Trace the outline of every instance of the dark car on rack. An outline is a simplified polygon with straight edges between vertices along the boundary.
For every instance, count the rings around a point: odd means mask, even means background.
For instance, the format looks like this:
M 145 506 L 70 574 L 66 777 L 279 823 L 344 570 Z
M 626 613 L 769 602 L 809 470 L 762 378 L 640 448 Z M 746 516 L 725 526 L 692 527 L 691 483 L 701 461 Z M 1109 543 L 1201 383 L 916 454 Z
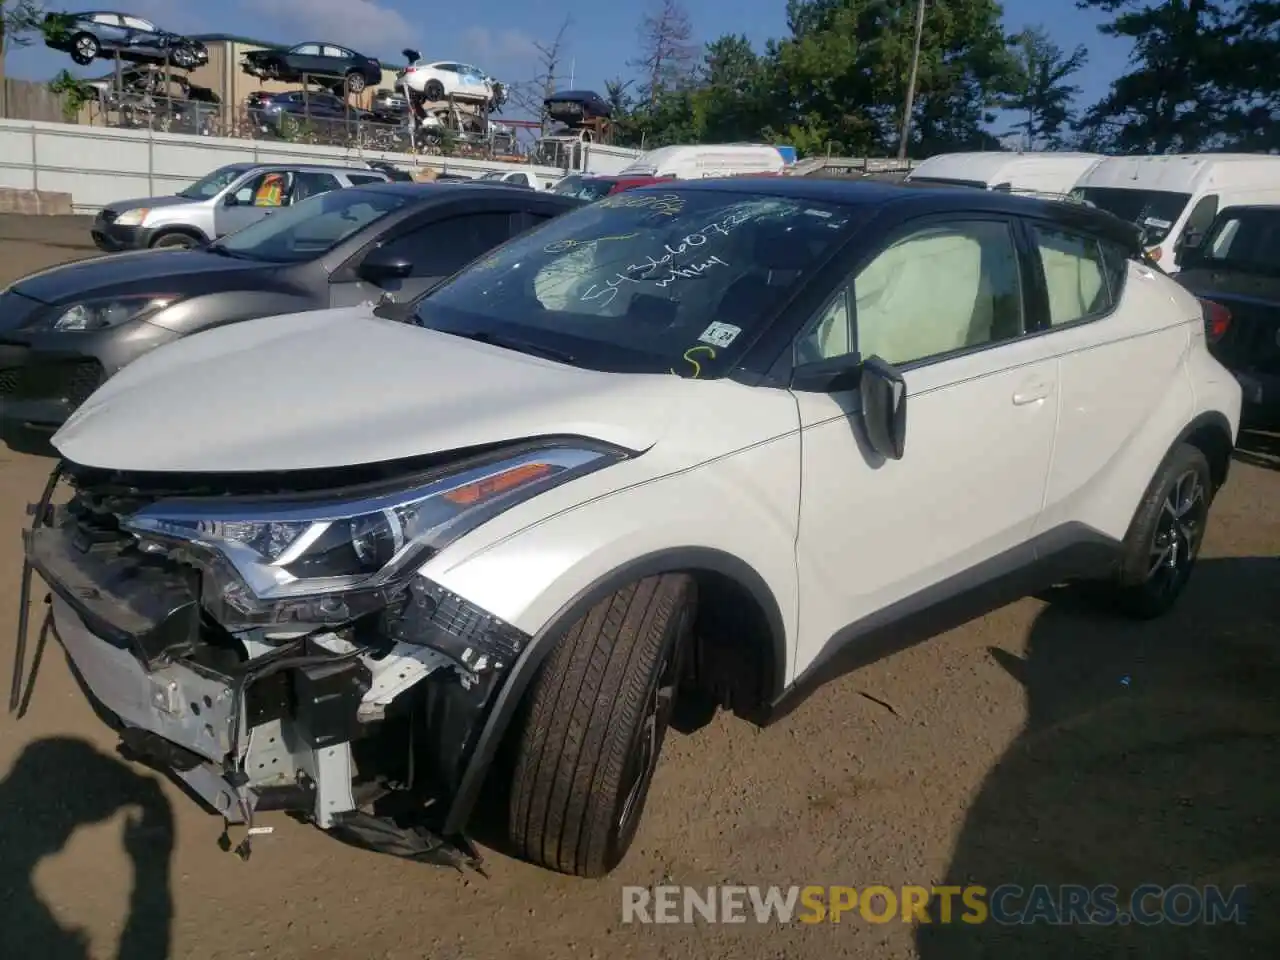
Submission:
M 259 132 L 282 137 L 290 137 L 306 129 L 322 134 L 348 131 L 354 133 L 357 123 L 380 122 L 372 113 L 352 106 L 347 100 L 327 92 L 297 90 L 278 93 L 255 91 L 249 94 L 245 102 L 247 114 Z
M 1207 334 L 1211 351 L 1241 382 L 1246 413 L 1252 420 L 1280 421 L 1280 205 L 1229 207 L 1221 211 L 1201 237 L 1188 233 L 1177 253 L 1177 281 L 1205 302 Z
M 242 71 L 263 79 L 302 83 L 315 78 L 330 78 L 351 94 L 363 92 L 367 86 L 380 84 L 383 74 L 380 62 L 342 46 L 327 42 L 308 41 L 287 49 L 270 49 L 251 51 L 241 61 Z
M 46 46 L 68 54 L 75 63 L 84 66 L 99 58 L 116 59 L 134 62 L 166 62 L 184 69 L 191 69 L 208 64 L 209 54 L 204 44 L 191 38 L 162 29 L 149 20 L 126 13 L 111 11 L 90 11 L 78 13 L 51 13 L 46 15 L 43 29 Z
M 238 321 L 374 302 L 391 307 L 414 300 L 463 266 L 521 232 L 581 205 L 581 201 L 528 190 L 382 182 L 328 192 L 277 212 L 207 246 L 181 252 L 145 251 L 69 263 L 16 280 L 0 297 L 0 424 L 5 442 L 14 448 L 43 453 L 45 441 L 102 382 L 142 354 L 191 334 Z

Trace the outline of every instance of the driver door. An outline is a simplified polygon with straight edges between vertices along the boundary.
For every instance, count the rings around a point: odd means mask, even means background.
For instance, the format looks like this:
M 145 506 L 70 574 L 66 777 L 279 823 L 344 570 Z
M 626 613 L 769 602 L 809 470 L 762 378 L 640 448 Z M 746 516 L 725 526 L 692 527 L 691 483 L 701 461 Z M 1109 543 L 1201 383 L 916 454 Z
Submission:
M 293 176 L 290 172 L 277 170 L 252 175 L 230 188 L 219 201 L 215 213 L 214 222 L 216 238 L 238 231 L 287 205 L 291 193 Z
M 934 602 L 983 563 L 1026 546 L 1041 511 L 1049 474 L 1057 417 L 1057 364 L 1044 337 L 1024 337 L 1031 324 L 1025 291 L 1033 275 L 1018 225 L 1006 218 L 968 215 L 912 221 L 854 271 L 848 282 L 810 324 L 796 344 L 796 369 L 849 355 L 879 356 L 902 371 L 906 385 L 906 443 L 901 460 L 883 459 L 868 446 L 858 415 L 858 390 L 793 389 L 802 425 L 802 491 L 797 548 L 801 617 L 795 671 L 802 671 L 837 637 L 841 642 Z

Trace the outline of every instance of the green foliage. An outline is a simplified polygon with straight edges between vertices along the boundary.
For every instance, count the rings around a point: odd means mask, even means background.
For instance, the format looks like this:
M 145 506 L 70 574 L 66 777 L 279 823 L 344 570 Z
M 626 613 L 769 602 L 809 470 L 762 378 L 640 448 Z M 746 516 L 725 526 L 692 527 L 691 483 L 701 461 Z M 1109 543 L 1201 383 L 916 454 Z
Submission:
M 989 129 L 1003 109 L 1025 149 L 1074 148 L 1128 152 L 1212 149 L 1280 150 L 1280 0 L 1076 0 L 1078 7 L 1101 10 L 1113 17 L 1100 32 L 1130 40 L 1135 47 L 1131 70 L 1114 83 L 1108 95 L 1077 118 L 1075 77 L 1087 61 L 1087 49 L 1062 50 L 1042 26 L 1028 26 L 1006 37 L 997 0 L 927 0 L 908 152 L 917 158 L 944 151 L 1000 148 Z M 787 0 L 787 33 L 756 51 L 744 36 L 726 35 L 708 42 L 697 65 L 687 61 L 689 21 L 676 0 L 660 0 L 641 22 L 642 57 L 634 62 L 636 79 L 609 81 L 605 95 L 614 108 L 616 141 L 630 146 L 739 141 L 790 143 L 802 154 L 891 155 L 896 152 L 911 67 L 917 0 Z
M 1001 106 L 1021 117 L 1013 132 L 1019 133 L 1024 149 L 1059 148 L 1064 145 L 1064 136 L 1073 118 L 1072 103 L 1081 90 L 1068 81 L 1087 63 L 1087 50 L 1081 45 L 1068 55 L 1049 38 L 1047 31 L 1041 25 L 1026 28 L 1011 38 L 1016 67 L 1015 80 L 1012 91 L 1002 99 Z
M 96 91 L 86 85 L 64 68 L 48 83 L 47 88 L 50 92 L 60 97 L 63 116 L 67 123 L 76 122 L 82 107 L 96 96 Z

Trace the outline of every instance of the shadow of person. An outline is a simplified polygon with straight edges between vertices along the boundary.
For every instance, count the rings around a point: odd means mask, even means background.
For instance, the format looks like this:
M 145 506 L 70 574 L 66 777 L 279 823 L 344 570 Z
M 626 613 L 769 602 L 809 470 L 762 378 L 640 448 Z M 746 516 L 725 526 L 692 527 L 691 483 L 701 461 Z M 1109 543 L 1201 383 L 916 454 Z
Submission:
M 171 919 L 170 861 L 174 842 L 173 814 L 156 778 L 141 775 L 81 739 L 57 737 L 36 741 L 25 748 L 0 787 L 0 957 L 48 960 L 86 960 L 90 955 L 84 933 L 61 926 L 34 890 L 33 873 L 41 860 L 60 851 L 78 826 L 103 822 L 120 810 L 135 807 L 125 826 L 124 844 L 134 870 L 129 912 L 120 938 L 118 956 L 123 960 L 162 960 L 168 956 Z
M 1280 891 L 1280 576 L 1280 559 L 1202 559 L 1176 609 L 1162 620 L 1141 623 L 1119 620 L 1081 604 L 1076 593 L 1059 593 L 1032 626 L 1025 659 L 994 648 L 991 655 L 1024 685 L 1028 704 L 1027 725 L 988 776 L 968 812 L 944 882 L 949 885 L 1019 886 L 1026 892 L 1004 901 L 1006 920 L 1021 916 L 1023 923 L 964 923 L 959 899 L 951 923 L 942 923 L 936 902 L 931 922 L 917 925 L 917 947 L 923 960 L 1151 957 L 1156 958 L 1273 956 L 1280 939 L 1280 912 L 1271 907 Z M 1120 911 L 1137 888 L 1146 884 L 1219 886 L 1227 899 L 1238 884 L 1247 887 L 1240 922 L 1082 924 L 1074 917 L 1034 911 L 1033 886 L 1044 883 L 1058 896 L 1062 885 L 1115 885 Z M 1174 918 L 1189 919 L 1191 901 L 1182 897 L 1171 904 Z M 1160 900 L 1144 897 L 1143 910 L 1158 908 Z

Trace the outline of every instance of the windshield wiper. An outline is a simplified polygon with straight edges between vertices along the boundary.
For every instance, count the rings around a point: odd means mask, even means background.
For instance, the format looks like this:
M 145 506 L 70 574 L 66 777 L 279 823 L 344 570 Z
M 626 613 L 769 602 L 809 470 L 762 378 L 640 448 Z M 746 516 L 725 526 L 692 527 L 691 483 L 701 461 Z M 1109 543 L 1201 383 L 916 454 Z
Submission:
M 518 352 L 536 356 L 571 365 L 576 364 L 576 357 L 570 353 L 522 340 L 508 337 L 488 331 L 479 331 L 465 332 L 442 330 L 440 332 Z

